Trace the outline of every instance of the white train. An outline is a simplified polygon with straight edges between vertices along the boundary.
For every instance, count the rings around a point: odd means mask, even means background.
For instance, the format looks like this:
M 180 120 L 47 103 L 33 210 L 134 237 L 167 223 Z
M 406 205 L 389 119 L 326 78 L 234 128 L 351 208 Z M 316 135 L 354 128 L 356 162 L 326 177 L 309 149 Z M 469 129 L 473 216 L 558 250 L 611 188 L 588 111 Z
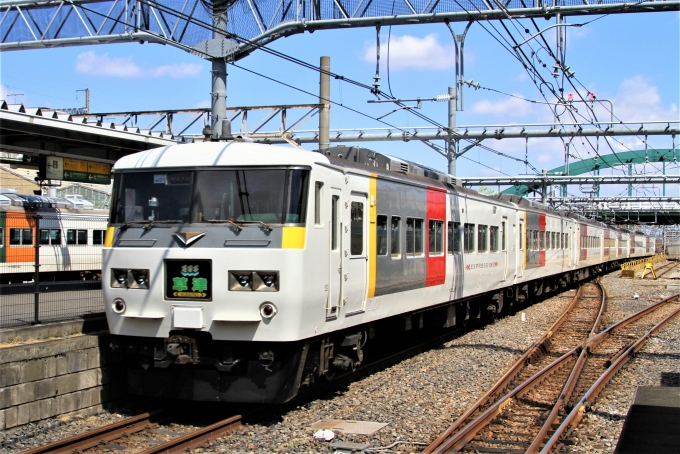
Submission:
M 198 400 L 254 402 L 283 402 L 293 397 L 301 387 L 357 367 L 367 354 L 376 354 L 381 343 L 409 342 L 410 337 L 442 330 L 502 312 L 534 296 L 553 291 L 619 264 L 624 259 L 654 254 L 653 238 L 549 210 L 520 198 L 484 196 L 456 185 L 452 177 L 365 149 L 332 147 L 329 154 L 238 142 L 215 142 L 165 147 L 127 156 L 116 163 L 113 200 L 103 255 L 103 290 L 113 349 L 130 354 L 129 386 L 134 393 Z
M 36 245 L 39 245 L 39 268 L 42 281 L 81 279 L 96 279 L 100 276 L 101 264 L 101 252 L 108 221 L 108 214 L 106 210 L 92 209 L 92 204 L 76 196 L 61 198 L 17 194 L 16 190 L 0 189 L 0 284 L 19 283 L 32 280 L 35 271 Z M 40 217 L 36 230 L 36 215 Z

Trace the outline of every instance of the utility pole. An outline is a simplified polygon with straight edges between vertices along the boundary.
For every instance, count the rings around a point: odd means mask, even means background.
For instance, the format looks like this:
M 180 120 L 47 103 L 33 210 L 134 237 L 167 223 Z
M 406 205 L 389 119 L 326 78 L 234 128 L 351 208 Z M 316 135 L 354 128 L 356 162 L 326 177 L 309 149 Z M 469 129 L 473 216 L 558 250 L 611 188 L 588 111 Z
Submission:
M 319 151 L 323 152 L 327 151 L 330 146 L 330 139 L 329 135 L 330 123 L 330 56 L 320 56 L 320 85 L 319 104 L 321 105 L 319 109 Z
M 216 140 L 222 136 L 222 120 L 226 120 L 226 81 L 227 77 L 226 64 L 224 57 L 220 57 L 211 59 L 212 65 L 211 121 L 211 137 Z M 217 7 L 213 7 L 213 39 L 225 39 L 227 35 L 227 8 L 225 5 L 223 11 Z
M 447 153 L 448 167 L 448 173 L 453 176 L 456 176 L 456 155 L 458 140 L 454 138 L 452 132 L 455 131 L 456 125 L 457 97 L 457 84 L 448 88 L 448 93 L 450 96 L 448 103 L 448 127 L 450 132 L 449 136 Z

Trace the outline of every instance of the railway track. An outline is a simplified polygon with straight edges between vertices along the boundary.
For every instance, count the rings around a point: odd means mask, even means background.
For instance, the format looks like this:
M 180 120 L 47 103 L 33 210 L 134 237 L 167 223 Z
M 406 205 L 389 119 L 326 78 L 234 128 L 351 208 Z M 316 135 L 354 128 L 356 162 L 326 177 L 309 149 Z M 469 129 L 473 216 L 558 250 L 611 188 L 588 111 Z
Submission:
M 673 270 L 677 267 L 679 263 L 677 262 L 671 262 L 667 264 L 666 264 L 658 270 L 656 270 L 656 274 L 657 278 L 659 278 Z
M 428 453 L 457 452 L 461 451 L 525 453 L 548 452 L 559 443 L 560 437 L 568 435 L 581 419 L 585 411 L 612 377 L 653 332 L 680 312 L 679 295 L 675 295 L 627 318 L 596 335 L 593 330 L 582 344 L 566 352 L 513 389 L 485 410 L 480 407 L 470 410 L 424 451 Z
M 161 423 L 171 418 L 170 413 L 164 409 L 153 412 L 145 413 L 46 445 L 24 452 L 24 454 L 94 453 L 109 452 L 121 452 L 142 454 L 183 453 L 190 449 L 199 447 L 212 440 L 241 427 L 242 415 L 234 415 L 203 428 L 186 433 L 161 428 Z
M 571 352 L 596 332 L 601 323 L 602 317 L 606 308 L 606 296 L 599 283 L 589 283 L 577 289 L 573 299 L 555 323 L 516 362 L 501 379 L 494 384 L 491 389 L 474 404 L 423 452 L 428 453 L 436 452 L 465 427 L 477 419 L 479 415 L 483 415 L 490 411 L 498 411 L 499 399 L 507 390 L 515 388 L 533 377 L 536 373 L 562 356 L 567 352 Z

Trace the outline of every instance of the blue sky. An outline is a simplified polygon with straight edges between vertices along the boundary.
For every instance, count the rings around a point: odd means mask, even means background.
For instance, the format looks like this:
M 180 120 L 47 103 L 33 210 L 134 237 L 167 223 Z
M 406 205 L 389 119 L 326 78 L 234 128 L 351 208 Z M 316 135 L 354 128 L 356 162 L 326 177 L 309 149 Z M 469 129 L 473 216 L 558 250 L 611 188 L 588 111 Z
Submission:
M 0 53 L 2 98 L 29 106 L 66 107 L 83 106 L 83 94 L 75 91 L 88 87 L 91 91 L 91 111 L 174 109 L 208 106 L 210 87 L 210 63 L 169 46 L 133 43 Z M 613 14 L 584 26 L 567 28 L 566 64 L 575 72 L 577 80 L 600 99 L 612 100 L 616 116 L 622 120 L 678 120 L 680 100 L 680 15 L 676 13 Z M 397 98 L 430 97 L 445 93 L 454 80 L 451 34 L 444 24 L 391 27 L 390 78 L 392 94 Z M 321 55 L 330 55 L 332 71 L 369 85 L 375 72 L 375 28 L 319 31 L 272 42 L 270 47 L 317 65 Z M 465 78 L 490 88 L 531 100 L 543 100 L 521 65 L 478 24 L 472 25 L 465 42 Z M 489 91 L 465 88 L 465 110 L 457 114 L 459 125 L 534 123 L 551 122 L 553 118 L 549 108 Z M 230 66 L 228 82 L 228 106 L 309 103 L 316 99 Z M 255 52 L 237 64 L 317 94 L 319 74 L 261 52 Z M 499 176 L 495 169 L 511 175 L 525 174 L 525 165 L 476 148 L 458 163 L 458 176 Z M 420 142 L 366 142 L 367 147 L 445 170 L 446 160 Z M 368 91 L 337 81 L 332 81 L 331 98 L 377 118 L 394 108 L 386 104 L 366 104 L 373 97 Z M 529 161 L 536 167 L 549 169 L 564 164 L 564 150 L 561 140 L 537 139 L 528 141 Z M 335 105 L 331 110 L 331 128 L 367 128 L 384 126 Z M 526 144 L 524 140 L 487 140 L 483 144 L 523 160 Z M 607 144 L 590 139 L 592 146 L 574 142 L 573 155 L 583 158 L 594 157 L 593 146 L 603 154 L 612 153 Z M 425 122 L 403 110 L 384 119 L 395 126 L 426 126 Z M 628 137 L 609 142 L 615 151 L 644 149 L 643 137 Z M 423 103 L 422 113 L 445 125 L 446 103 Z M 648 148 L 672 148 L 671 137 L 649 137 Z M 382 27 L 382 61 L 386 61 L 388 28 Z M 586 23 L 598 16 L 570 17 L 568 23 Z M 381 68 L 381 88 L 388 92 L 387 71 Z M 554 49 L 555 35 L 553 29 L 544 35 Z M 315 129 L 319 123 L 315 117 L 301 129 Z M 453 26 L 459 34 L 466 24 L 458 23 Z M 678 173 L 678 165 L 669 165 L 669 173 Z M 555 23 L 540 19 L 539 28 Z M 610 115 L 598 109 L 600 120 Z M 637 171 L 653 171 L 641 165 Z

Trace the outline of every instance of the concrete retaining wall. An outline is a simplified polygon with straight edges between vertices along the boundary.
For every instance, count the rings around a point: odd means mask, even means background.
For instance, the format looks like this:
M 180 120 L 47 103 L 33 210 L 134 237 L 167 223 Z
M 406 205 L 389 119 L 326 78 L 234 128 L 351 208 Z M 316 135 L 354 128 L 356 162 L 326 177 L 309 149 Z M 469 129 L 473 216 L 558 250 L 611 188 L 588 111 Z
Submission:
M 115 354 L 109 351 L 109 333 L 105 332 L 98 334 L 84 334 L 61 339 L 0 347 L 0 430 L 60 415 L 91 414 L 101 411 L 106 403 L 114 401 L 126 396 L 125 368 L 121 367 Z

